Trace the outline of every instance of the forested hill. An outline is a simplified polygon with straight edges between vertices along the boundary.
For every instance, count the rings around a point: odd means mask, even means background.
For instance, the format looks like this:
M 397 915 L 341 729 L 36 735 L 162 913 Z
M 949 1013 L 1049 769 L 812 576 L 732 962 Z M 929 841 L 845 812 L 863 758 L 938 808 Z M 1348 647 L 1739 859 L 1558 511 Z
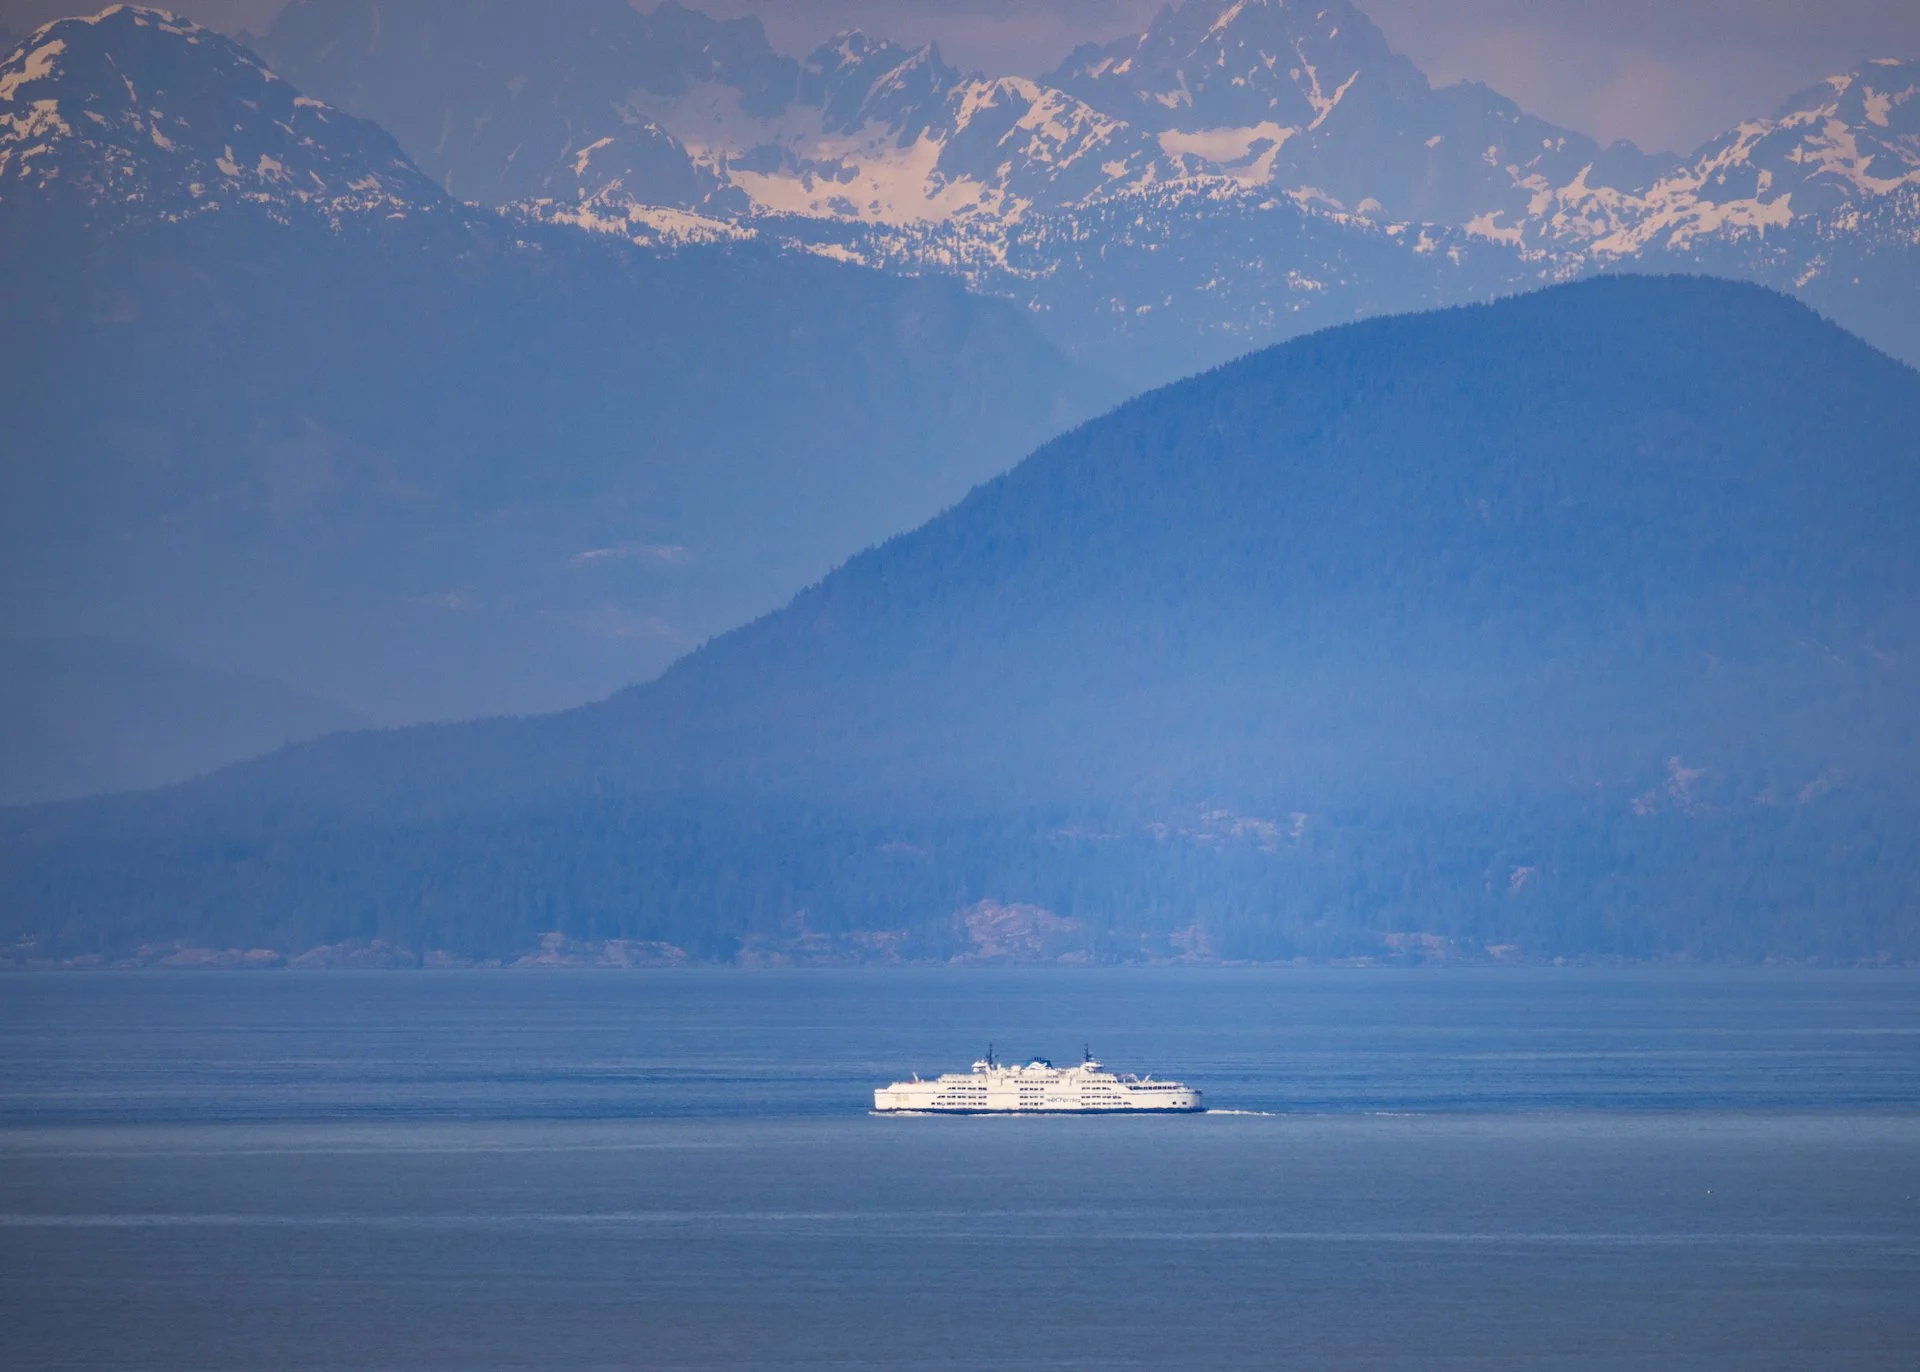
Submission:
M 1471 309 L 1369 322 L 1306 338 L 1144 397 L 1050 445 L 923 528 L 860 556 L 782 611 L 697 651 L 658 681 L 566 716 L 329 739 L 166 793 L 15 815 L 6 828 L 7 920 L 43 955 L 175 940 L 283 948 L 378 937 L 408 948 L 505 956 L 554 929 L 581 940 L 649 940 L 700 955 L 1342 956 L 1359 954 L 1920 957 L 1913 694 L 1920 639 L 1920 377 L 1778 295 L 1706 279 L 1613 278 Z

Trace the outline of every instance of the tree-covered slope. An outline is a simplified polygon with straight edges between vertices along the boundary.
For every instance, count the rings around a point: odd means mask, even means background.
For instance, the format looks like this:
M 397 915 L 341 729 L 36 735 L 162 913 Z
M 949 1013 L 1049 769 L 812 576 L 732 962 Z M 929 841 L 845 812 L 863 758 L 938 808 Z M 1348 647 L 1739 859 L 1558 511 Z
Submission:
M 376 935 L 414 945 L 505 952 L 544 931 L 667 941 L 716 955 L 765 946 L 947 950 L 983 947 L 979 911 L 1044 906 L 1037 947 L 1115 957 L 1182 948 L 1253 957 L 1516 945 L 1526 953 L 1914 956 L 1914 666 L 1920 645 L 1920 377 L 1778 295 L 1717 281 L 1617 278 L 1463 310 L 1371 322 L 1309 337 L 1147 396 L 1054 442 L 925 527 L 860 556 L 781 611 L 695 652 L 658 681 L 565 716 L 323 740 L 158 796 L 21 814 L 8 826 L 9 918 L 46 947 L 167 937 L 300 942 Z

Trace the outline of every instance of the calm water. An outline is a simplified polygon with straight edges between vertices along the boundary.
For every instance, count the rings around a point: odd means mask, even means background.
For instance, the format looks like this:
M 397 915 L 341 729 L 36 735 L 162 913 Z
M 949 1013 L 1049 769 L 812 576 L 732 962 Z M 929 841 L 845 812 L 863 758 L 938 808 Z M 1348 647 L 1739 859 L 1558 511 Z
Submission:
M 0 978 L 0 1336 L 6 1367 L 435 1369 L 635 1367 L 1845 1369 L 1920 1367 L 1920 978 L 1910 973 L 1015 972 L 19 976 Z M 863 1112 L 876 1081 L 970 1061 L 991 1038 L 1002 1054 L 1072 1058 L 1086 1042 L 1115 1065 L 1185 1077 L 1222 1113 L 1166 1120 L 876 1119 Z

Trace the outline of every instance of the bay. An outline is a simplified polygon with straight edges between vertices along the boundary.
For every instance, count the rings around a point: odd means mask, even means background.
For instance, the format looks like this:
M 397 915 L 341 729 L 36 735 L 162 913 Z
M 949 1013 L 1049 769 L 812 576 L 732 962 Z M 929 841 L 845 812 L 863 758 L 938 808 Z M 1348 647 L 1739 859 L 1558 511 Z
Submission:
M 10 1368 L 746 1368 L 751 1367 L 1910 1368 L 1920 1350 L 1920 983 L 1911 971 L 1583 969 L 913 969 L 880 971 L 16 976 L 0 979 L 0 1290 Z M 1171 1119 L 887 1119 L 866 1114 L 872 1086 L 908 1071 L 963 1067 L 992 1041 L 1002 1057 L 1096 1053 L 1118 1068 L 1173 1075 L 1204 1088 L 1213 1114 Z

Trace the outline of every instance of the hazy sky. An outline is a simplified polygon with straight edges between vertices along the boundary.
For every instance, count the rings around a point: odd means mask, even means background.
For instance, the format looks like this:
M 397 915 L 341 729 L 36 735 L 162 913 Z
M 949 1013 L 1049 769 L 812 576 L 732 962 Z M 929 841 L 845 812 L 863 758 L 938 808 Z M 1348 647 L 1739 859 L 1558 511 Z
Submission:
M 1396 45 L 1440 83 L 1463 78 L 1483 79 L 1535 113 L 1603 138 L 1630 137 L 1649 147 L 1688 148 L 1745 117 L 1769 112 L 1787 96 L 1829 74 L 1875 56 L 1920 57 L 1920 0 L 1373 0 L 1362 5 Z M 1035 73 L 1054 65 L 1075 43 L 1140 30 L 1160 4 L 1154 0 L 691 0 L 712 13 L 760 13 L 780 47 L 797 52 L 839 28 L 857 26 L 910 42 L 938 38 L 952 61 L 993 71 Z M 221 29 L 265 28 L 282 0 L 173 0 L 172 8 Z M 75 10 L 74 0 L 0 0 L 0 14 L 15 28 Z

